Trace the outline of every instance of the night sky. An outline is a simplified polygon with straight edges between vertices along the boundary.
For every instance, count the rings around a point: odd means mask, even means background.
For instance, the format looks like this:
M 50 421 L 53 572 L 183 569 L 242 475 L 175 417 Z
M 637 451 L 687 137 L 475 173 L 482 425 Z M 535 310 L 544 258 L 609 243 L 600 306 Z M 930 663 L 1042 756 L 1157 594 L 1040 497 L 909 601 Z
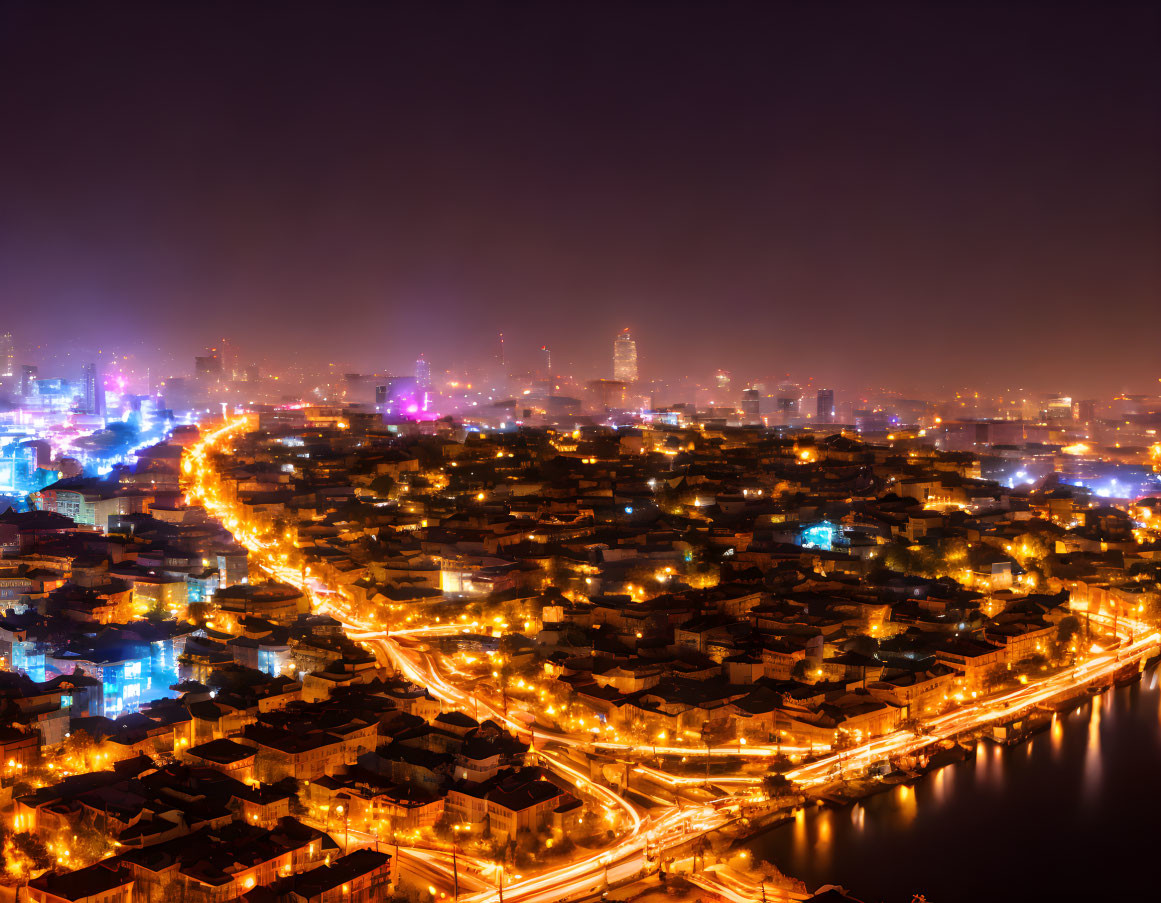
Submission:
M 512 361 L 533 365 L 533 349 L 547 342 L 560 369 L 608 376 L 613 333 L 631 326 L 645 375 L 680 376 L 726 366 L 739 380 L 791 374 L 802 381 L 891 385 L 927 397 L 954 385 L 1037 388 L 1086 395 L 1115 390 L 1157 391 L 1161 365 L 1161 8 L 1156 4 L 623 3 L 513 4 L 168 3 L 134 5 L 0 4 L 0 324 L 25 345 L 65 338 L 95 345 L 145 341 L 189 355 L 216 335 L 228 334 L 247 356 L 406 372 L 420 350 L 439 368 L 485 359 L 503 329 Z

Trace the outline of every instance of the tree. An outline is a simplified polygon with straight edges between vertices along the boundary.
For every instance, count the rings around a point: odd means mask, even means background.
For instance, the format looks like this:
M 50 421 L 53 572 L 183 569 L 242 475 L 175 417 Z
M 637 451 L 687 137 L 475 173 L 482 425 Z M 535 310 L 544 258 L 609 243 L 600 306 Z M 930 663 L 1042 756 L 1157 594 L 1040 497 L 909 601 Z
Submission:
M 1057 642 L 1063 645 L 1067 645 L 1071 640 L 1080 630 L 1080 620 L 1074 615 L 1068 615 L 1061 620 L 1058 626 L 1057 637 Z
M 214 605 L 210 602 L 203 601 L 189 603 L 187 610 L 187 616 L 188 620 L 198 626 L 204 626 L 207 619 L 214 611 Z
M 387 474 L 383 474 L 376 477 L 371 481 L 370 486 L 371 490 L 377 495 L 384 498 L 389 497 L 391 492 L 395 485 L 395 480 Z
M 62 750 L 66 759 L 76 758 L 78 762 L 78 767 L 88 771 L 88 761 L 96 745 L 93 737 L 83 729 L 73 731 L 66 737 L 62 746 Z
M 30 872 L 41 871 L 50 867 L 53 863 L 53 858 L 46 846 L 36 835 L 25 832 L 12 835 L 12 845 L 14 850 L 22 859 L 26 860 L 25 867 Z
M 768 797 L 775 797 L 793 791 L 793 783 L 782 774 L 770 773 L 763 777 L 762 786 Z

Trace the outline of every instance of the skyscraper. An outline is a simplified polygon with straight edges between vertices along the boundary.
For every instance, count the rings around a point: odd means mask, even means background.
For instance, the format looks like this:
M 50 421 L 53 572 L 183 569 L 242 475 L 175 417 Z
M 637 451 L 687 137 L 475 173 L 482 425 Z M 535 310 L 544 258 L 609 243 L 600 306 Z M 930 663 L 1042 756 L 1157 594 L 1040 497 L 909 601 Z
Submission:
M 749 387 L 742 391 L 742 410 L 744 423 L 748 425 L 755 425 L 762 423 L 760 410 L 761 404 L 761 393 L 757 388 Z
M 819 423 L 833 423 L 835 414 L 834 399 L 834 389 L 819 389 L 817 395 L 817 401 L 816 418 Z
M 431 371 L 430 364 L 421 354 L 415 365 L 415 378 L 420 390 L 426 392 L 430 390 L 431 386 Z
M 553 375 L 551 357 L 551 352 L 547 345 L 542 345 L 540 349 L 542 366 L 542 372 L 541 376 L 546 379 L 550 379 Z
M 36 393 L 36 386 L 38 378 L 38 368 L 34 365 L 23 365 L 21 372 L 19 386 L 19 394 L 25 397 L 33 397 Z
M 104 416 L 104 390 L 97 367 L 96 363 L 88 363 L 83 366 L 82 381 L 83 392 L 82 396 L 81 409 L 84 413 L 96 416 Z
M 237 356 L 230 342 L 226 338 L 222 338 L 219 343 L 217 352 L 220 364 L 221 376 L 222 381 L 231 381 L 234 377 L 234 371 L 237 361 Z
M 614 379 L 627 383 L 635 383 L 638 378 L 637 351 L 635 342 L 626 327 L 616 338 L 614 344 Z
M 0 379 L 10 380 L 15 373 L 15 365 L 14 360 L 15 356 L 14 343 L 11 333 L 6 332 L 0 335 Z
M 218 348 L 206 348 L 207 354 L 195 357 L 195 380 L 203 390 L 218 384 L 222 377 L 222 366 Z

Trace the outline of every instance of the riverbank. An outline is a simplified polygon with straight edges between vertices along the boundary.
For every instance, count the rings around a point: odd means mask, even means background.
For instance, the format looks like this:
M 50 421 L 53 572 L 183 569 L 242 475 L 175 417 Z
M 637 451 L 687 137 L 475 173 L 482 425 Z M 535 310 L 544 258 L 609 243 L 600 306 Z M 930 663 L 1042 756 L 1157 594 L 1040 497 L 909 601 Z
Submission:
M 792 819 L 751 836 L 745 843 L 756 858 L 764 858 L 811 887 L 838 882 L 869 903 L 909 903 L 912 894 L 923 893 L 938 903 L 963 900 L 1100 899 L 1117 893 L 1151 895 L 1156 889 L 1147 822 L 1152 813 L 1125 801 L 1161 799 L 1161 776 L 1155 765 L 1161 758 L 1161 699 L 1156 670 L 1149 670 L 1142 681 L 1074 700 L 1068 711 L 1044 713 L 1045 726 L 1011 746 L 980 739 L 961 761 L 938 764 L 921 777 L 847 803 L 841 808 L 815 805 L 800 809 Z M 1063 849 L 1076 850 L 1066 869 L 1058 864 Z M 1106 868 L 1099 853 L 1116 858 L 1117 869 Z

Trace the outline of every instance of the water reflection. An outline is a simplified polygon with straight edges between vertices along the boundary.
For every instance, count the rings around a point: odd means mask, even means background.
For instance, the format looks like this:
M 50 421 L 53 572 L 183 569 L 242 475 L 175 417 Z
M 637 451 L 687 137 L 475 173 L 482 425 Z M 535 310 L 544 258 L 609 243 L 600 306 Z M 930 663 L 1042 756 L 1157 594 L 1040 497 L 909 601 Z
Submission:
M 917 892 L 941 903 L 987 900 L 991 903 L 1040 899 L 1109 899 L 1109 872 L 1099 856 L 1071 856 L 1067 868 L 1053 869 L 1044 865 L 1059 860 L 1062 838 L 1076 851 L 1117 849 L 1116 889 L 1126 899 L 1152 899 L 1155 892 L 1150 808 L 1132 803 L 1161 798 L 1161 682 L 1152 670 L 1138 686 L 1113 690 L 1053 719 L 1044 734 L 1022 748 L 979 743 L 975 760 L 946 765 L 910 786 L 904 785 L 865 799 L 849 811 L 812 809 L 798 812 L 791 823 L 753 839 L 754 856 L 767 859 L 813 888 L 829 883 L 842 884 L 861 900 L 908 903 Z M 986 858 L 965 870 L 963 854 L 987 837 Z
M 976 743 L 975 758 L 975 764 L 977 776 L 980 780 L 987 780 L 989 757 L 989 746 L 982 739 Z
M 901 819 L 904 824 L 909 823 L 914 819 L 917 811 L 917 803 L 915 791 L 910 787 L 906 785 L 900 785 L 896 792 L 898 804 L 898 808 Z
M 1101 769 L 1101 736 L 1102 696 L 1095 696 L 1092 702 L 1085 750 L 1083 787 L 1086 796 L 1091 797 L 1095 796 L 1100 787 Z
M 821 867 L 827 867 L 830 862 L 831 851 L 833 811 L 824 809 L 819 815 L 817 821 L 817 832 L 814 851 L 815 858 Z
M 935 772 L 932 776 L 932 783 L 933 797 L 936 802 L 942 804 L 947 793 L 947 787 L 951 771 L 949 767 L 942 767 Z

